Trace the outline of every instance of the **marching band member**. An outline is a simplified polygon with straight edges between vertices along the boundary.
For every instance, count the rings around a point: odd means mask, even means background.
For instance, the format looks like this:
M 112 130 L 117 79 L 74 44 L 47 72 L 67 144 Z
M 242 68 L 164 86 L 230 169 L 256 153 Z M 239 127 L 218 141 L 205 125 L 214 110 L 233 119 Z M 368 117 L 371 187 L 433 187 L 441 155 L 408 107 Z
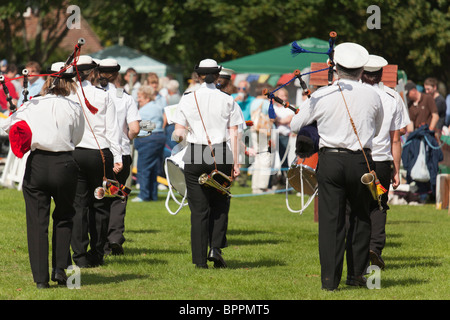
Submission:
M 86 119 L 85 131 L 82 139 L 74 151 L 74 156 L 80 167 L 75 204 L 76 214 L 74 218 L 74 224 L 71 245 L 73 252 L 73 262 L 80 267 L 93 267 L 103 264 L 104 248 L 106 243 L 111 203 L 111 198 L 104 198 L 100 200 L 94 198 L 94 192 L 96 188 L 101 186 L 105 178 L 111 178 L 123 168 L 120 140 L 121 131 L 118 124 L 116 109 L 114 103 L 105 89 L 93 86 L 87 78 L 97 65 L 89 56 L 83 55 L 78 58 L 76 67 L 80 74 L 82 84 L 78 86 L 77 95 L 73 98 L 83 104 Z M 92 106 L 98 110 L 94 115 L 91 111 Z
M 238 151 L 238 126 L 243 123 L 238 106 L 231 96 L 216 88 L 215 82 L 218 78 L 221 68 L 213 59 L 204 59 L 193 69 L 199 76 L 202 83 L 199 89 L 184 94 L 179 103 L 174 119 L 175 125 L 174 138 L 178 143 L 185 139 L 188 144 L 183 160 L 188 202 L 191 213 L 191 238 L 192 262 L 199 268 L 208 268 L 207 260 L 213 261 L 216 268 L 227 267 L 222 255 L 221 249 L 227 246 L 226 236 L 230 203 L 229 196 L 212 187 L 199 184 L 199 175 L 209 173 L 216 169 L 229 176 L 239 176 Z M 227 145 L 227 138 L 230 138 L 231 149 Z M 208 244 L 210 249 L 208 254 Z
M 48 233 L 51 199 L 54 198 L 55 208 L 53 212 L 52 259 L 53 270 L 51 279 L 62 285 L 66 285 L 67 277 L 64 271 L 67 267 L 70 256 L 70 242 L 72 230 L 72 219 L 75 213 L 73 202 L 75 197 L 77 182 L 78 166 L 71 153 L 82 138 L 85 124 L 81 106 L 68 98 L 69 94 L 76 92 L 76 85 L 72 79 L 74 75 L 72 66 L 57 76 L 47 77 L 42 89 L 42 96 L 35 96 L 12 114 L 6 123 L 4 129 L 9 132 L 12 150 L 20 159 L 30 149 L 23 181 L 23 192 L 26 208 L 27 233 L 29 257 L 34 280 L 39 288 L 49 288 Z M 64 67 L 64 63 L 53 63 L 49 71 L 56 74 Z M 59 78 L 54 83 L 55 77 Z
M 118 76 L 120 66 L 115 59 L 104 59 L 99 62 L 97 69 L 99 73 L 96 83 L 105 89 L 110 94 L 111 98 L 114 102 L 116 109 L 119 126 L 121 128 L 122 156 L 123 169 L 116 175 L 117 180 L 120 184 L 125 185 L 130 173 L 132 163 L 131 152 L 131 141 L 139 134 L 141 118 L 135 100 L 130 95 L 121 88 L 117 88 L 114 84 Z M 112 199 L 108 232 L 108 239 L 105 249 L 106 255 L 110 252 L 115 255 L 123 254 L 123 244 L 125 240 L 124 236 L 126 207 L 128 197 L 124 200 L 116 197 Z
M 372 157 L 374 161 L 375 170 L 382 186 L 387 190 L 381 197 L 382 210 L 376 201 L 372 202 L 370 215 L 372 228 L 370 246 L 370 262 L 384 270 L 385 264 L 381 256 L 382 251 L 385 245 L 386 237 L 385 228 L 388 205 L 388 195 L 391 182 L 394 189 L 398 187 L 400 183 L 400 179 L 399 175 L 401 158 L 401 140 L 400 142 L 401 131 L 406 131 L 406 127 L 411 122 L 408 114 L 404 112 L 405 108 L 402 100 L 396 100 L 395 96 L 390 92 L 394 90 L 387 87 L 381 82 L 383 69 L 388 63 L 384 58 L 376 55 L 369 55 L 368 63 L 365 65 L 362 77 L 362 81 L 374 89 L 379 95 L 381 99 L 383 107 L 384 115 L 383 123 L 379 135 L 373 139 Z
M 369 259 L 369 245 L 371 230 L 369 214 L 369 207 L 372 202 L 372 197 L 368 188 L 362 184 L 361 177 L 373 167 L 373 161 L 371 157 L 372 139 L 379 133 L 383 119 L 383 111 L 380 98 L 374 90 L 359 82 L 364 66 L 368 60 L 369 55 L 366 49 L 356 43 L 343 43 L 335 47 L 334 58 L 339 79 L 329 86 L 318 89 L 300 106 L 299 111 L 291 120 L 291 129 L 297 133 L 301 128 L 316 121 L 319 137 L 319 158 L 317 167 L 319 224 L 319 252 L 321 267 L 322 290 L 337 290 L 342 275 L 344 251 L 347 250 L 347 285 L 365 286 L 365 274 Z M 347 199 L 351 208 L 349 220 L 350 226 L 346 237 L 346 209 Z

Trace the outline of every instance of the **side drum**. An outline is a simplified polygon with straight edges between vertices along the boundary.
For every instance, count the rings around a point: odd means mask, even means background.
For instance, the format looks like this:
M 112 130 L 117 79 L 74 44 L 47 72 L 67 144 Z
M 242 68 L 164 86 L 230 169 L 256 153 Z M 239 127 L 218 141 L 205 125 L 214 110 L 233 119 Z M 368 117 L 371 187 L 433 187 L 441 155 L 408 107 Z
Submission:
M 287 177 L 290 185 L 297 191 L 310 196 L 314 195 L 315 192 L 318 186 L 316 175 L 316 170 L 318 162 L 318 153 L 316 153 L 311 156 L 307 158 L 302 158 L 298 157 L 291 166 L 287 173 Z
M 171 185 L 181 196 L 185 197 L 187 192 L 184 173 L 184 166 L 183 157 L 185 153 L 186 149 L 185 147 L 184 149 L 174 155 L 173 155 L 166 159 L 165 163 L 165 167 L 166 175 L 168 181 Z

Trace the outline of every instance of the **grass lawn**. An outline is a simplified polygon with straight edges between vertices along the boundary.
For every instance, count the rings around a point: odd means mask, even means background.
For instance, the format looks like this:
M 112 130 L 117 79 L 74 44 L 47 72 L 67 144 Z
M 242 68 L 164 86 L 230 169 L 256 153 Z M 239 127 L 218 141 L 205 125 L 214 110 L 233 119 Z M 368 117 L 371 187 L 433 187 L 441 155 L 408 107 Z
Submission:
M 25 219 L 25 209 L 22 193 L 16 190 L 0 189 L 0 273 L 0 300 L 224 300 L 450 300 L 450 217 L 446 210 L 436 210 L 434 205 L 414 206 L 392 206 L 388 213 L 387 234 L 387 244 L 383 255 L 387 268 L 381 272 L 381 289 L 356 288 L 345 285 L 345 266 L 340 289 L 336 292 L 326 292 L 321 289 L 317 234 L 318 227 L 313 218 L 313 204 L 301 215 L 287 211 L 284 193 L 254 196 L 244 196 L 233 198 L 229 217 L 228 248 L 224 249 L 224 257 L 229 267 L 225 269 L 196 269 L 191 262 L 190 241 L 190 220 L 188 207 L 183 208 L 177 215 L 170 215 L 164 206 L 165 192 L 160 192 L 160 200 L 156 202 L 138 203 L 129 202 L 126 223 L 125 256 L 107 256 L 105 266 L 81 270 L 81 288 L 71 290 L 51 283 L 51 289 L 37 290 L 33 281 L 28 258 Z M 300 206 L 300 198 L 290 194 L 290 205 L 294 210 Z M 233 194 L 249 194 L 250 188 L 232 187 Z

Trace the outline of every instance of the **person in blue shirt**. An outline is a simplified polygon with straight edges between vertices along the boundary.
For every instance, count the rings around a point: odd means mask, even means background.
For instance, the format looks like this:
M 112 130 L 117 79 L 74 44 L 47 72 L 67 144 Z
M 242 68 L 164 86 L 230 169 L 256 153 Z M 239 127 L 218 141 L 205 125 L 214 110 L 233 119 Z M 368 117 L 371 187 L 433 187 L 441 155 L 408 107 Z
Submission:
M 251 120 L 251 117 L 250 106 L 255 97 L 249 95 L 250 89 L 250 83 L 244 80 L 239 82 L 238 87 L 237 86 L 238 93 L 234 94 L 232 94 L 232 96 L 236 102 L 237 102 L 241 109 L 243 113 L 245 121 Z
M 25 69 L 27 69 L 29 73 L 28 82 L 28 95 L 27 97 L 29 101 L 31 98 L 40 94 L 42 88 L 45 82 L 44 78 L 37 76 L 39 75 L 41 71 L 41 67 L 38 62 L 33 61 L 31 61 L 26 64 Z M 20 95 L 17 105 L 17 106 L 21 106 L 23 104 L 24 100 L 23 92 L 21 92 Z
M 147 134 L 142 131 L 134 141 L 134 145 L 138 153 L 137 168 L 137 181 L 140 187 L 139 195 L 131 201 L 133 202 L 152 201 L 158 200 L 158 187 L 157 176 L 161 166 L 165 143 L 165 136 L 163 127 L 164 119 L 164 108 L 159 104 L 155 102 L 155 91 L 151 86 L 143 85 L 138 89 L 138 95 L 139 111 L 142 121 L 148 120 L 155 124 L 155 128 L 150 136 L 144 137 L 138 137 Z

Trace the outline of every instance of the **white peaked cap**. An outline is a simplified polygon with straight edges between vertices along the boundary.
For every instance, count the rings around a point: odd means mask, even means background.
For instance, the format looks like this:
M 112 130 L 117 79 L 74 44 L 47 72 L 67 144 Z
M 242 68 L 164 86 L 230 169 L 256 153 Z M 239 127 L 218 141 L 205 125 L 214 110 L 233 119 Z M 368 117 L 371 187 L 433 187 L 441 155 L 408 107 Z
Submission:
M 222 69 L 219 73 L 220 77 L 223 78 L 231 79 L 231 77 L 234 72 L 234 70 L 227 68 L 222 68 Z
M 102 72 L 118 72 L 120 69 L 121 68 L 116 59 L 110 58 L 106 58 L 108 59 L 103 59 L 99 61 L 98 66 L 98 70 Z
M 118 65 L 118 63 L 116 59 L 108 58 L 109 59 L 104 59 L 100 60 L 99 65 L 99 66 L 106 67 L 117 67 Z
M 56 62 L 51 65 L 50 70 L 52 72 L 58 72 L 62 70 L 64 68 L 65 64 L 64 62 Z M 73 71 L 73 66 L 69 66 L 64 72 L 64 73 L 71 74 L 75 71 Z
M 215 74 L 219 73 L 223 66 L 219 66 L 215 60 L 211 59 L 203 59 L 205 60 L 200 61 L 199 65 L 197 65 L 194 69 L 197 73 L 202 74 L 209 74 L 211 73 Z
M 90 65 L 94 63 L 95 63 L 91 56 L 85 55 L 80 55 L 77 62 L 77 65 Z
M 219 67 L 216 61 L 212 59 L 205 59 L 201 61 L 199 65 L 200 68 L 217 68 Z
M 346 68 L 353 69 L 364 67 L 368 61 L 369 57 L 368 51 L 362 46 L 356 43 L 348 42 L 337 45 L 334 50 L 334 61 L 338 64 Z
M 380 56 L 374 55 L 369 55 L 369 59 L 365 66 L 364 65 L 364 70 L 368 72 L 374 72 L 379 70 L 388 64 L 387 60 Z

